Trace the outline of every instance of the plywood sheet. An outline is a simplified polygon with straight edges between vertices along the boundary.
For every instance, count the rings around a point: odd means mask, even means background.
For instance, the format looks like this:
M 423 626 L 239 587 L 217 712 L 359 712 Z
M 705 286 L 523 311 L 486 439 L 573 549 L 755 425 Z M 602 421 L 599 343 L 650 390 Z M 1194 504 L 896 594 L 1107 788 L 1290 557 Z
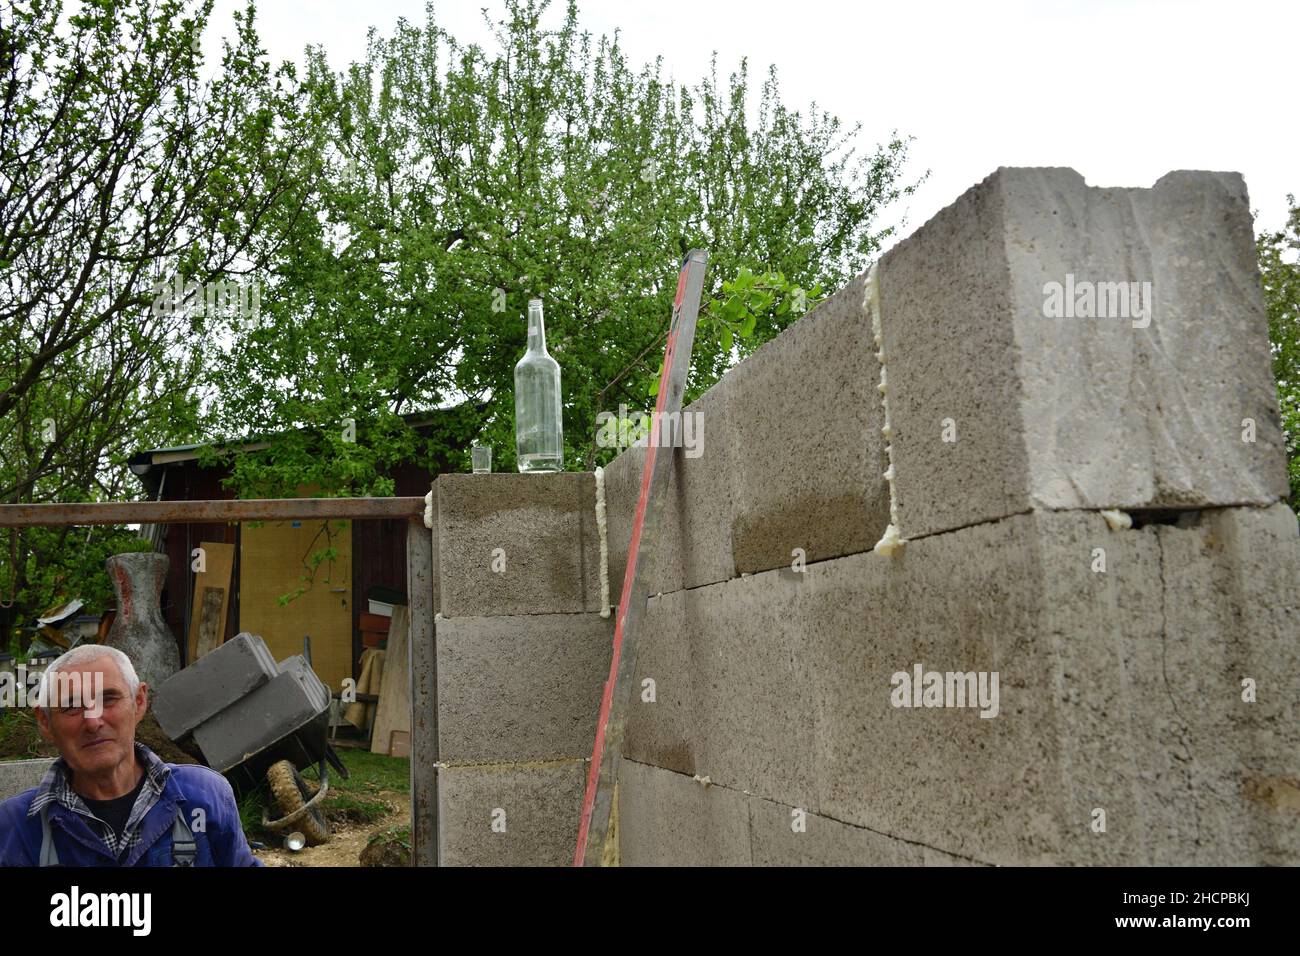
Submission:
M 199 606 L 200 614 L 198 636 L 196 644 L 195 661 L 219 646 L 224 630 L 226 595 L 226 588 L 203 587 Z
M 406 606 L 396 606 L 388 637 L 388 644 L 372 739 L 371 749 L 373 753 L 390 754 L 393 732 L 406 732 L 409 740 L 411 707 L 410 696 L 408 644 L 409 636 L 409 612 Z
M 261 636 L 277 661 L 302 652 L 304 634 L 311 637 L 313 670 L 333 693 L 341 690 L 343 679 L 352 677 L 352 539 L 350 522 L 330 521 L 328 539 L 321 520 L 244 524 L 241 535 L 240 564 L 240 629 Z M 337 556 L 320 564 L 307 590 L 282 607 L 279 599 L 302 588 L 312 553 L 333 547 Z
M 235 557 L 235 545 L 216 542 L 202 542 L 198 545 L 204 552 L 204 572 L 194 574 L 193 606 L 187 640 L 187 664 L 195 661 L 205 653 L 215 648 L 224 640 L 229 604 L 231 580 Z M 220 610 L 216 622 L 215 643 L 210 638 L 205 649 L 201 651 L 199 647 L 199 639 L 204 609 L 205 590 L 209 588 L 222 590 Z

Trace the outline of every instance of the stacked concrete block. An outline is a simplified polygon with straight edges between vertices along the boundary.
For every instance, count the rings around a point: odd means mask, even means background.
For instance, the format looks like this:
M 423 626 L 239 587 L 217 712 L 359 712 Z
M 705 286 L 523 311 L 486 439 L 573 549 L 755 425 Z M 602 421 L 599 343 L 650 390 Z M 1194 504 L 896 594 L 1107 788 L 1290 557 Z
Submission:
M 971 865 L 971 861 L 818 815 L 802 807 L 792 807 L 647 764 L 626 760 L 620 766 L 619 793 L 620 866 L 898 866 Z
M 642 763 L 688 775 L 696 774 L 698 734 L 694 732 L 695 674 L 691 640 L 686 627 L 686 601 L 690 592 L 679 590 L 649 599 L 638 642 L 636 666 L 623 746 L 624 754 Z
M 452 766 L 439 771 L 439 827 L 441 864 L 445 866 L 558 866 L 570 863 L 575 850 L 587 764 L 582 759 L 542 763 L 509 763 L 473 766 Z
M 722 582 L 741 574 L 829 559 L 871 548 L 888 524 L 888 489 L 882 477 L 886 464 L 870 320 L 863 307 L 863 279 L 861 275 L 736 367 L 687 410 L 704 421 L 703 455 L 689 459 L 680 448 L 673 451 L 674 471 L 663 521 L 665 540 L 647 589 L 650 594 Z M 611 578 L 621 584 L 643 467 L 644 449 L 631 449 L 606 468 Z
M 443 619 L 438 622 L 437 640 L 440 760 L 452 764 L 495 763 L 546 760 L 589 755 L 594 740 L 597 707 L 609 669 L 611 642 L 610 623 L 596 614 L 551 614 Z
M 220 646 L 220 653 L 208 654 L 168 679 L 157 691 L 152 707 L 161 729 L 171 740 L 183 740 L 202 724 L 276 677 L 281 671 L 262 638 L 245 632 Z
M 1284 454 L 1246 191 L 1238 174 L 1171 172 L 1149 189 L 1089 188 L 1073 169 L 1003 169 L 969 191 L 883 257 L 878 270 L 880 317 L 889 388 L 895 485 L 903 535 L 916 537 L 1037 509 L 1156 509 L 1272 503 L 1286 495 Z
M 996 864 L 1096 863 L 1127 864 L 1293 862 L 1300 857 L 1290 800 L 1300 773 L 1299 599 L 1283 582 L 1300 574 L 1300 542 L 1291 511 L 1278 505 L 1206 512 L 1179 525 L 1112 531 L 1101 516 L 1086 512 L 1029 514 L 914 541 L 898 559 L 864 553 L 814 565 L 799 582 L 779 570 L 653 600 L 637 674 L 679 669 L 683 632 L 690 661 L 684 704 L 635 704 L 625 751 L 630 760 L 661 764 L 677 752 L 693 755 L 687 770 L 721 787 L 962 860 Z M 918 663 L 927 671 L 998 674 L 997 714 L 991 708 L 895 706 L 895 673 L 913 674 Z M 637 833 L 635 779 L 621 788 L 620 827 Z M 818 841 L 784 844 L 774 834 L 766 860 L 794 845 L 806 860 Z M 1245 677 L 1270 690 L 1253 704 L 1241 700 Z M 669 676 L 657 684 L 673 688 L 681 679 Z
M 562 473 L 549 475 L 502 474 L 480 475 L 440 475 L 435 484 L 437 500 L 439 610 L 446 617 L 522 614 L 596 612 L 600 610 L 600 551 L 594 511 L 595 489 L 593 473 Z
M 748 803 L 744 795 L 726 788 L 705 786 L 691 777 L 625 759 L 619 767 L 619 857 L 621 866 L 745 866 L 753 864 L 750 844 Z
M 665 592 L 726 580 L 736 575 L 731 544 L 733 505 L 733 438 L 725 385 L 721 383 L 683 411 L 683 422 L 689 419 L 694 448 L 659 447 L 657 454 L 670 456 L 672 460 L 652 557 L 646 564 L 647 593 Z M 616 458 L 605 470 L 611 601 L 617 605 L 620 598 L 635 514 L 639 498 L 646 455 L 645 447 L 633 447 Z
M 1133 697 L 1132 721 L 1148 730 L 1139 739 L 1136 760 L 1143 771 L 1143 797 L 1158 807 L 1182 803 L 1186 809 L 1147 827 L 1150 857 L 1159 864 L 1221 861 L 1294 865 L 1300 860 L 1300 609 L 1295 588 L 1300 575 L 1295 514 L 1283 504 L 1264 509 L 1238 508 L 1204 511 L 1194 523 L 1156 528 L 1165 598 L 1159 607 L 1160 640 L 1131 644 L 1130 655 L 1144 663 L 1140 672 L 1155 676 Z
M 1117 663 L 1107 651 L 1115 616 L 1104 617 L 1110 602 L 1097 596 L 1107 579 L 1080 582 L 1092 586 L 1091 617 L 1079 617 L 1063 636 L 1050 627 L 1051 606 L 1044 596 L 1044 580 L 1076 562 L 1087 572 L 1089 553 L 1055 549 L 1040 516 L 1027 515 L 913 542 L 901 558 L 858 555 L 814 569 L 800 610 L 814 635 L 815 685 L 809 698 L 817 720 L 817 773 L 820 813 L 961 857 L 996 864 L 1035 864 L 1077 861 L 1077 846 L 1089 837 L 1086 813 L 1071 847 L 1065 786 L 1073 771 L 1062 757 L 1071 742 L 1080 703 L 1065 685 L 1074 677 L 1112 687 Z M 923 672 L 998 674 L 997 713 L 968 699 L 965 707 L 923 706 L 920 687 L 910 700 L 896 696 L 898 673 L 913 681 L 918 663 Z M 1094 655 L 1084 675 L 1061 664 L 1060 642 Z M 1113 708 L 1107 730 L 1115 747 L 1128 736 L 1127 718 Z M 1127 797 L 1112 777 L 1083 774 L 1114 801 Z M 1094 515 L 1072 519 L 1094 522 L 1093 531 L 1105 534 L 1105 523 Z M 1114 552 L 1123 545 L 1105 541 Z
M 595 485 L 593 474 L 549 475 L 443 475 L 436 480 L 439 613 L 435 621 L 438 691 L 440 861 L 445 865 L 564 865 L 571 862 L 602 688 L 609 671 L 613 618 L 599 616 L 599 542 L 595 521 Z
M 619 838 L 622 864 L 1295 864 L 1300 861 L 1300 598 L 1300 534 L 1286 505 L 1283 451 L 1245 189 L 1235 174 L 1172 173 L 1149 189 L 1090 189 L 1074 171 L 1000 169 L 883 257 L 870 284 L 861 276 L 731 371 L 690 409 L 705 421 L 702 457 L 675 451 L 658 546 L 649 572 L 619 784 Z M 445 862 L 568 862 L 612 623 L 598 617 L 597 553 L 588 477 L 460 476 L 439 480 L 439 646 Z M 644 449 L 631 449 L 606 469 L 610 587 L 617 603 L 642 476 Z M 947 677 L 937 707 L 918 687 L 902 707 L 900 679 L 919 669 Z M 887 557 L 871 550 L 890 520 L 889 466 L 905 548 Z M 500 548 L 509 574 L 520 560 L 530 576 L 506 580 L 491 564 Z M 881 359 L 892 426 L 884 431 Z M 943 699 L 958 682 L 972 700 Z
M 727 409 L 729 461 L 732 560 L 739 580 L 682 579 L 683 591 L 650 600 L 636 677 L 655 680 L 656 703 L 633 702 L 620 795 L 624 862 L 732 862 L 745 856 L 734 803 L 750 801 L 748 857 L 753 863 L 1092 864 L 1293 864 L 1300 860 L 1300 604 L 1300 536 L 1287 506 L 1284 457 L 1245 187 L 1235 174 L 1173 172 L 1148 189 L 1090 189 L 1073 170 L 1000 169 L 881 259 L 874 301 L 859 279 L 728 374 L 708 395 Z M 980 717 L 981 706 L 895 707 L 896 674 L 923 672 L 999 675 L 997 716 Z M 888 460 L 906 548 L 889 558 L 869 553 L 888 519 Z M 881 435 L 880 365 L 871 342 L 872 313 L 881 326 L 891 430 Z M 809 814 L 805 834 L 782 826 L 785 811 Z M 791 570 L 793 548 L 805 548 L 807 570 Z M 720 817 L 714 836 L 692 830 Z
M 881 476 L 885 469 L 883 422 L 869 317 L 863 309 L 863 280 L 860 276 L 731 371 L 719 386 L 727 392 L 734 473 L 731 542 L 737 571 L 744 573 L 791 566 L 800 548 L 809 562 L 869 550 L 888 524 L 888 492 Z
M 242 763 L 252 754 L 257 753 L 301 729 L 318 715 L 324 715 L 330 704 L 330 692 L 301 655 L 295 655 L 278 664 L 276 676 L 249 693 L 240 700 L 199 724 L 192 733 L 212 769 L 225 772 Z M 215 656 L 223 648 L 219 648 L 204 658 Z
M 797 806 L 816 807 L 818 801 L 814 775 L 815 741 L 811 686 L 816 661 L 811 652 L 808 632 L 794 611 L 801 585 L 780 572 L 770 572 L 690 592 L 686 597 L 687 633 L 690 642 L 693 685 L 696 690 L 693 712 L 698 773 Z

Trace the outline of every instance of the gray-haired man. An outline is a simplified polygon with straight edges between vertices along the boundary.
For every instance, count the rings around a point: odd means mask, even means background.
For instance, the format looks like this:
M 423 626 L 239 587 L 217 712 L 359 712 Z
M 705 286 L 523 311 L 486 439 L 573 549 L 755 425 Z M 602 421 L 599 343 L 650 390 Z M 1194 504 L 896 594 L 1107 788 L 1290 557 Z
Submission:
M 53 662 L 42 677 L 35 716 L 42 736 L 61 752 L 40 785 L 0 804 L 0 866 L 259 866 L 244 837 L 232 789 L 223 776 L 203 766 L 167 764 L 134 738 L 148 705 L 147 685 L 141 683 L 128 656 L 113 648 L 89 644 L 71 650 Z

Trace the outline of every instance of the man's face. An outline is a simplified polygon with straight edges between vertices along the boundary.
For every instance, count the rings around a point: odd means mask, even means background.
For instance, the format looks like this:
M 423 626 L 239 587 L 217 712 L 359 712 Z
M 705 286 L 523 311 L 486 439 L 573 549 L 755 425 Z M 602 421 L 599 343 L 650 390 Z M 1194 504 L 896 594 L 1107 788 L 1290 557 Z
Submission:
M 72 667 L 51 684 L 51 699 L 35 712 L 42 737 L 56 745 L 73 773 L 95 776 L 111 771 L 123 762 L 132 760 L 136 727 L 147 709 L 147 685 L 141 684 L 134 698 L 129 695 L 126 681 L 113 659 L 105 656 Z M 66 691 L 71 688 L 78 690 L 81 696 L 69 696 Z

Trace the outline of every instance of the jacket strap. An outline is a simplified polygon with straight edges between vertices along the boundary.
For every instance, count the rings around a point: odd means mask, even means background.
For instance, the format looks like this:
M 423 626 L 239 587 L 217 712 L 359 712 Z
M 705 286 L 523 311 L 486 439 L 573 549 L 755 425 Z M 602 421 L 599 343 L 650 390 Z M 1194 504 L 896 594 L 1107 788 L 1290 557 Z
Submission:
M 184 821 L 184 808 L 178 808 L 177 815 L 172 830 L 172 841 L 173 867 L 194 867 L 197 855 L 197 846 L 192 833 Z
M 60 865 L 58 855 L 53 841 L 51 828 L 49 820 L 50 804 L 47 803 L 40 811 L 40 817 L 42 829 L 42 841 L 39 860 L 39 867 L 54 867 Z

